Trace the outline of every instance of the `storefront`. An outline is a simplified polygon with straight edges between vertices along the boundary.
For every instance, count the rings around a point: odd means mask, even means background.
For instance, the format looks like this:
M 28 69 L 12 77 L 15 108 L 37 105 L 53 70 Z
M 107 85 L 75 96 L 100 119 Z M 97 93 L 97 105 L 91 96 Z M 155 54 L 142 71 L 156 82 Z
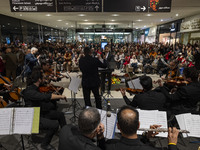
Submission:
M 145 42 L 150 43 L 155 43 L 156 41 L 156 36 L 157 26 L 153 27 L 152 27 L 145 30 Z
M 86 29 L 88 30 L 80 29 L 76 29 L 77 39 L 80 42 L 87 42 L 100 43 L 102 38 L 102 36 L 107 39 L 108 42 L 111 42 L 111 40 L 115 43 L 122 43 L 131 42 L 132 40 L 132 29 L 114 29 L 116 30 L 108 29 Z
M 157 29 L 158 27 L 157 32 L 158 32 L 157 35 L 157 39 L 155 39 L 159 42 L 164 44 L 169 43 L 171 46 L 172 44 L 175 45 L 177 43 L 181 42 L 180 41 L 181 36 L 180 31 L 180 25 L 182 20 L 179 20 L 169 23 L 161 25 L 158 26 Z
M 200 43 L 200 15 L 195 15 L 197 16 L 188 17 L 190 18 L 185 18 L 182 24 L 181 23 L 181 28 L 180 32 L 182 33 L 182 43 L 186 45 L 186 44 L 190 43 L 193 44 L 197 42 L 198 43 Z

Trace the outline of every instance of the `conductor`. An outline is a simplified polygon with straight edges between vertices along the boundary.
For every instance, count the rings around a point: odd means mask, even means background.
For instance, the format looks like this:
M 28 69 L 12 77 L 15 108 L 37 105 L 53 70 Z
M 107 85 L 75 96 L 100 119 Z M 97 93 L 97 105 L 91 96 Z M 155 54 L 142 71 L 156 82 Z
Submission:
M 85 104 L 85 106 L 92 106 L 91 103 L 90 99 L 90 95 L 91 91 L 93 92 L 95 99 L 96 104 L 96 108 L 102 109 L 101 100 L 99 93 L 100 80 L 98 72 L 98 67 L 105 68 L 107 67 L 107 64 L 105 59 L 103 59 L 103 63 L 98 59 L 102 59 L 100 55 L 98 58 L 93 58 L 91 55 L 92 53 L 90 48 L 89 47 L 85 47 L 84 52 L 84 57 L 80 58 L 79 62 L 79 66 L 82 73 L 82 83 L 83 93 Z

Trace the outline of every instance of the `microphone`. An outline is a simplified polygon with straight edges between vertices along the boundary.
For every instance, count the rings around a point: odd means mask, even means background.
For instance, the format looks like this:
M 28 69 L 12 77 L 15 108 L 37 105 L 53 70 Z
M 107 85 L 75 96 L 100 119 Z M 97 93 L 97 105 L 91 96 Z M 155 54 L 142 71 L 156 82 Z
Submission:
M 110 100 L 108 100 L 107 103 L 107 117 L 111 117 L 111 107 Z

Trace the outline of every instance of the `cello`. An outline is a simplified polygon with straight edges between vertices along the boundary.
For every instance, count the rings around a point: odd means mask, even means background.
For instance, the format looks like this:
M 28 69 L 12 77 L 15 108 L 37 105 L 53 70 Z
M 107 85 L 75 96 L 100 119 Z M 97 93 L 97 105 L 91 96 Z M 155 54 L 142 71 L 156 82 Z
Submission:
M 15 102 L 19 100 L 20 98 L 20 94 L 21 90 L 19 88 L 15 88 L 13 91 L 9 91 L 9 94 L 10 100 Z M 4 78 L 1 74 L 0 76 L 0 84 L 4 84 L 5 83 L 11 85 L 13 85 L 9 82 L 11 82 L 9 78 L 5 77 Z

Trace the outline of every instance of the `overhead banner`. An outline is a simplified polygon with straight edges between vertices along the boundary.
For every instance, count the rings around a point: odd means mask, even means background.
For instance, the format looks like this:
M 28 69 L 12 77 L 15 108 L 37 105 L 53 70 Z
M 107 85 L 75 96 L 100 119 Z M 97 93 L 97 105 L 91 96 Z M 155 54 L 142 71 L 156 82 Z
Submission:
M 171 0 L 104 0 L 104 12 L 170 12 L 171 10 Z
M 11 13 L 12 12 L 56 12 L 55 0 L 10 0 Z
M 104 12 L 148 12 L 148 0 L 104 0 Z
M 102 10 L 102 0 L 57 0 L 57 11 L 60 12 L 101 12 Z
M 149 0 L 149 12 L 170 12 L 171 10 L 171 0 Z

